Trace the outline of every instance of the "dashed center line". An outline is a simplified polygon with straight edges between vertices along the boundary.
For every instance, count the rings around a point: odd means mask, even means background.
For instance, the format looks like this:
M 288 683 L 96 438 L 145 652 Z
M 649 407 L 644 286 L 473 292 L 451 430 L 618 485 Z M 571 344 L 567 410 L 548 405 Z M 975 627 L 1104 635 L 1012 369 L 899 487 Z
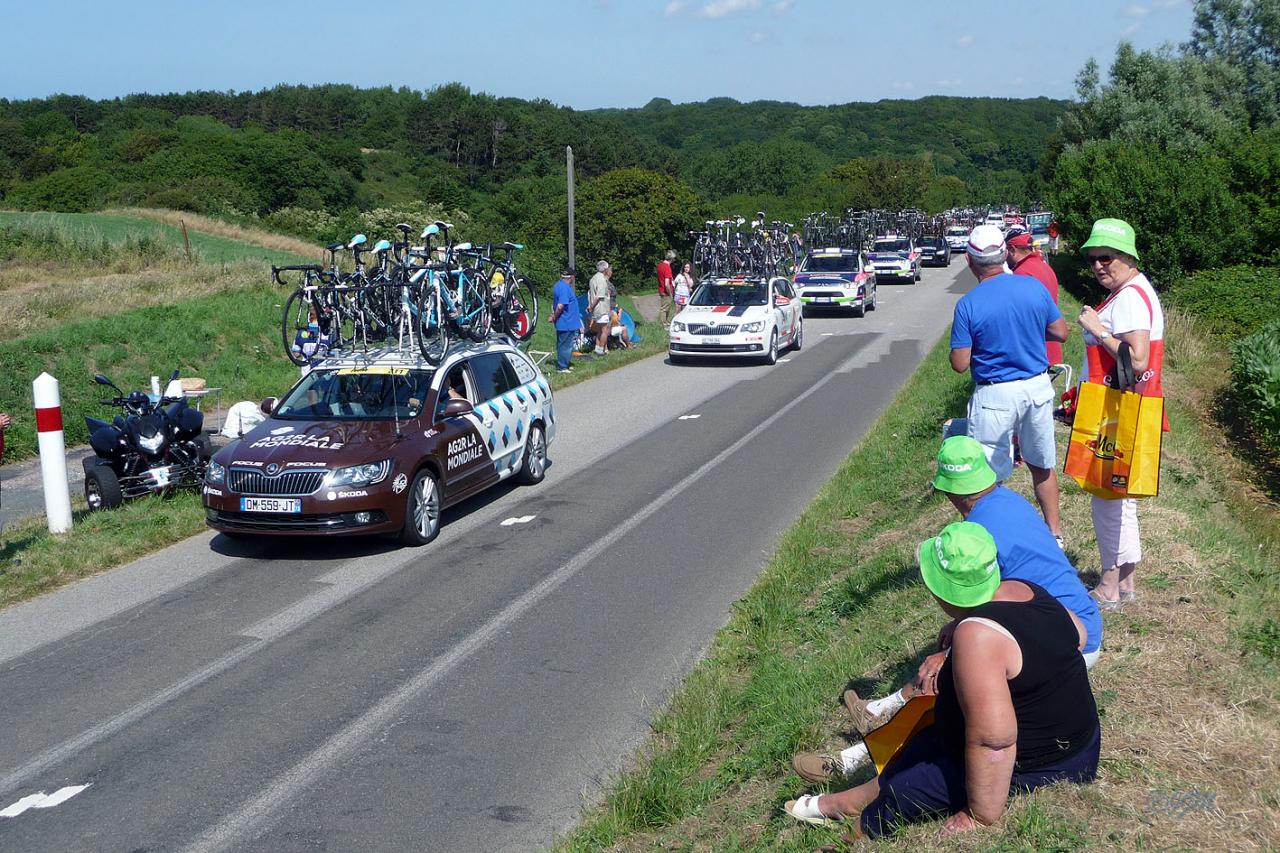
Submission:
M 535 515 L 524 515 L 526 516 L 510 517 L 500 522 L 501 526 L 512 526 L 518 524 L 525 524 L 530 522 L 538 516 Z
M 700 418 L 702 416 L 699 414 L 688 414 L 677 417 L 678 420 L 691 420 Z
M 91 783 L 82 785 L 64 787 L 48 795 L 44 791 L 24 797 L 0 811 L 0 818 L 14 818 L 33 808 L 42 809 L 55 807 L 68 800 L 89 787 Z

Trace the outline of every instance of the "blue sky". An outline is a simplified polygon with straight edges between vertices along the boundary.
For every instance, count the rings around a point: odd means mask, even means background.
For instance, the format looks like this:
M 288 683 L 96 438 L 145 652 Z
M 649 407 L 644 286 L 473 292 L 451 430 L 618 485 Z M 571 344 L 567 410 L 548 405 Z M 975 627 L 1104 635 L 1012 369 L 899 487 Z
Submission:
M 578 0 L 362 3 L 292 0 L 167 0 L 49 0 L 4 4 L 8 36 L 0 56 L 0 98 L 28 98 L 63 92 L 101 98 L 140 92 L 254 90 L 282 83 L 344 82 L 360 86 L 400 85 L 423 89 L 454 80 L 493 95 L 538 98 L 579 108 L 640 106 L 655 96 L 681 103 L 719 96 L 825 104 L 942 94 L 1023 97 L 1071 97 L 1076 72 L 1091 55 L 1107 66 L 1121 38 L 1144 48 L 1186 39 L 1192 18 L 1189 0 L 1124 0 L 860 2 L 836 0 Z

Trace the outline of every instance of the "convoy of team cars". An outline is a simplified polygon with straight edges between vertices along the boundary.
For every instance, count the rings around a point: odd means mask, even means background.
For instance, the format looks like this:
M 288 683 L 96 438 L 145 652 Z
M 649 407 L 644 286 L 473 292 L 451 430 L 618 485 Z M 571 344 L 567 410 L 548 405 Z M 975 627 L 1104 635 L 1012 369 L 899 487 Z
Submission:
M 203 498 L 208 526 L 229 535 L 326 535 L 396 533 L 408 545 L 424 545 L 438 534 L 441 510 L 512 476 L 527 484 L 540 483 L 546 472 L 548 446 L 555 436 L 555 409 L 549 384 L 531 358 L 500 338 L 454 347 L 439 366 L 431 366 L 416 353 L 390 350 L 335 356 L 314 367 L 281 399 L 267 398 L 262 407 L 268 419 L 215 454 L 204 477 Z
M 911 238 L 901 235 L 889 234 L 875 238 L 870 252 L 867 256 L 878 280 L 919 281 L 921 278 L 920 253 Z
M 671 363 L 678 364 L 694 358 L 717 357 L 755 357 L 767 364 L 775 364 L 782 348 L 800 349 L 803 342 L 802 306 L 790 280 L 783 276 L 710 278 L 699 283 L 688 302 L 670 323 L 668 353 Z
M 950 266 L 952 251 L 950 245 L 944 236 L 940 235 L 924 236 L 919 244 L 921 266 Z
M 953 253 L 963 253 L 966 249 L 969 236 L 971 229 L 964 226 L 947 226 L 944 236 Z
M 851 309 L 855 316 L 862 317 L 866 311 L 875 310 L 877 297 L 876 276 L 864 253 L 855 249 L 833 247 L 810 252 L 802 261 L 794 277 L 795 291 L 803 307 Z

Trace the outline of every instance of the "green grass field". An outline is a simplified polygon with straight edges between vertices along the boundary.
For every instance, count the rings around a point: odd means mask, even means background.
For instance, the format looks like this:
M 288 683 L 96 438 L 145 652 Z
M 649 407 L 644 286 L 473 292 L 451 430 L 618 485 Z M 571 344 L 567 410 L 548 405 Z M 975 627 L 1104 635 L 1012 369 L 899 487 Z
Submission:
M 105 241 L 109 243 L 119 243 L 130 237 L 150 237 L 177 249 L 184 248 L 180 227 L 169 223 L 115 213 L 68 213 L 0 211 L 0 228 L 11 226 L 26 228 L 54 229 L 75 240 Z M 269 248 L 196 230 L 188 223 L 188 236 L 195 260 L 208 264 L 221 265 L 246 260 L 257 260 L 282 265 L 318 259 L 319 252 L 305 258 L 296 253 Z

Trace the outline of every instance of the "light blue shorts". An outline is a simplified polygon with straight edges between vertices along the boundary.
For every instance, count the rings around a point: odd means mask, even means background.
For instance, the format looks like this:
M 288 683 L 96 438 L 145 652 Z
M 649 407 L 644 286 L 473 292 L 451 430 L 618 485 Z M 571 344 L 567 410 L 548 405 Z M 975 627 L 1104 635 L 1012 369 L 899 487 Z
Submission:
M 1011 477 L 1013 466 L 1013 439 L 1016 434 L 1021 455 L 1028 465 L 1048 469 L 1056 468 L 1056 451 L 1052 413 L 1055 394 L 1047 373 L 1030 378 L 975 387 L 968 409 L 968 434 L 982 445 L 998 480 L 1003 481 Z

